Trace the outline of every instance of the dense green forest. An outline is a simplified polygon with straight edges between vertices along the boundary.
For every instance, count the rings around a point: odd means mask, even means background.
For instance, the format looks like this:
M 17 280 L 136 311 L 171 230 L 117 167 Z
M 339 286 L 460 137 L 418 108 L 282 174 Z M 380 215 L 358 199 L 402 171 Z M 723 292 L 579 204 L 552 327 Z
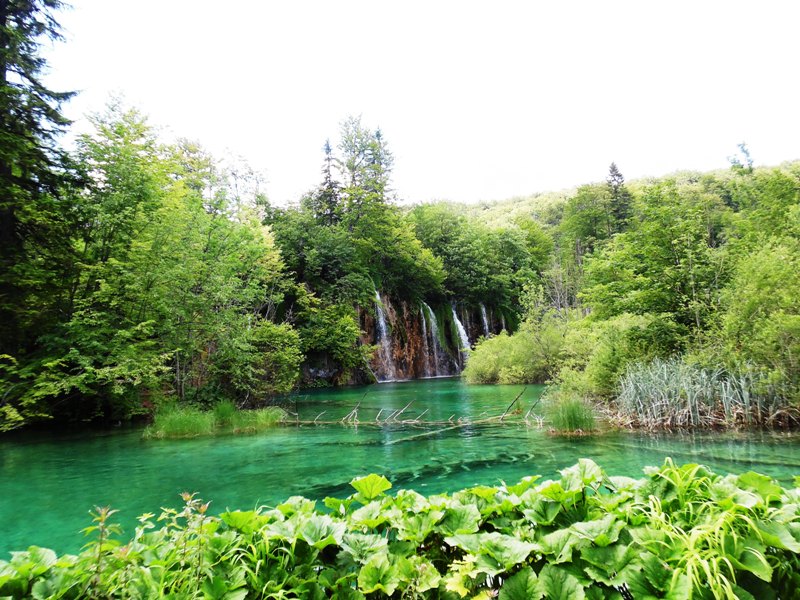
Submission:
M 363 331 L 383 302 L 418 310 L 425 328 L 439 321 L 441 346 L 459 356 L 457 310 L 482 310 L 486 337 L 470 356 L 465 376 L 475 382 L 556 382 L 554 397 L 565 403 L 616 399 L 629 417 L 647 424 L 693 426 L 730 422 L 789 423 L 799 397 L 800 323 L 800 163 L 755 169 L 744 145 L 728 171 L 687 173 L 628 184 L 613 163 L 606 181 L 567 192 L 480 206 L 434 203 L 412 206 L 399 202 L 391 187 L 393 157 L 384 134 L 353 117 L 343 120 L 339 139 L 322 145 L 320 183 L 291 207 L 272 206 L 251 169 L 219 161 L 190 139 L 165 143 L 141 113 L 116 101 L 90 119 L 94 129 L 68 150 L 59 137 L 69 126 L 59 108 L 71 95 L 54 92 L 42 84 L 41 39 L 59 39 L 55 0 L 5 7 L 0 22 L 0 88 L 3 143 L 0 158 L 0 432 L 42 420 L 127 420 L 166 404 L 209 406 L 233 399 L 239 407 L 257 407 L 298 386 L 375 381 L 370 364 L 377 340 Z M 487 310 L 502 327 L 487 325 Z

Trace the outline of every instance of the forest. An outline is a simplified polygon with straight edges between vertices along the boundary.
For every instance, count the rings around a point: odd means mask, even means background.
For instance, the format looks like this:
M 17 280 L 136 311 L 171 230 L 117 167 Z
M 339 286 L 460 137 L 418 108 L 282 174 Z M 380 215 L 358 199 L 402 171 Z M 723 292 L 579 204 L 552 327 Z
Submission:
M 725 424 L 792 425 L 799 397 L 800 305 L 800 163 L 755 168 L 744 143 L 725 170 L 627 182 L 613 162 L 605 180 L 568 191 L 477 205 L 436 202 L 409 204 L 392 191 L 393 156 L 384 133 L 353 116 L 343 119 L 339 139 L 321 144 L 319 184 L 290 207 L 271 205 L 259 174 L 244 163 L 214 158 L 193 140 L 164 141 L 142 113 L 115 99 L 91 119 L 93 128 L 68 149 L 62 139 L 69 126 L 59 109 L 71 94 L 54 92 L 41 83 L 40 40 L 61 36 L 50 11 L 9 7 L 3 17 L 0 208 L 0 432 L 40 422 L 118 422 L 147 417 L 162 405 L 209 407 L 230 401 L 240 408 L 259 407 L 300 386 L 342 385 L 411 376 L 461 373 L 472 383 L 554 383 L 550 399 L 565 406 L 612 405 L 628 422 L 653 427 L 698 427 Z

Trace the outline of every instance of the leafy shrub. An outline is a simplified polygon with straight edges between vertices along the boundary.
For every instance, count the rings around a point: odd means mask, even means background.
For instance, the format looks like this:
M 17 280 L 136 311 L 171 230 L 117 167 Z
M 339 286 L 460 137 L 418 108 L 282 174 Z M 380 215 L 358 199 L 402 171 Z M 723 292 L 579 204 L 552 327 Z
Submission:
M 469 383 L 545 383 L 556 373 L 561 364 L 565 336 L 569 323 L 568 319 L 553 311 L 548 311 L 540 319 L 524 321 L 518 332 L 511 336 L 505 332 L 480 342 L 470 356 L 470 360 L 462 373 Z
M 345 499 L 326 498 L 326 512 L 304 497 L 293 497 L 274 508 L 226 512 L 218 517 L 208 515 L 208 505 L 187 492 L 182 510 L 164 509 L 156 522 L 153 514 L 143 515 L 132 539 L 123 545 L 115 538 L 110 509 L 97 509 L 90 531 L 95 537 L 78 556 L 57 557 L 52 551 L 36 547 L 14 553 L 10 562 L 0 561 L 0 596 L 78 598 L 82 597 L 329 598 L 360 600 L 368 598 L 499 598 L 503 600 L 538 600 L 542 598 L 794 598 L 800 586 L 800 544 L 797 540 L 797 523 L 800 518 L 800 488 L 784 488 L 769 478 L 755 473 L 719 476 L 698 465 L 675 466 L 669 459 L 662 467 L 646 469 L 644 478 L 609 477 L 591 460 L 583 459 L 552 481 L 528 476 L 515 485 L 481 486 L 429 497 L 405 489 L 389 497 L 390 481 L 374 474 L 351 481 L 356 493 Z

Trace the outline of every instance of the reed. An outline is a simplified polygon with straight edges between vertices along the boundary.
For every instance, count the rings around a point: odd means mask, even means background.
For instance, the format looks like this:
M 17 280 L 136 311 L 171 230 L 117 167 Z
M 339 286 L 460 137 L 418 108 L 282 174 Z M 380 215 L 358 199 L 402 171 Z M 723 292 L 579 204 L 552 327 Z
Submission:
M 594 430 L 596 421 L 594 409 L 591 405 L 581 398 L 573 395 L 561 392 L 552 393 L 545 406 L 545 414 L 553 429 L 561 433 L 584 433 Z
M 251 410 L 238 410 L 232 401 L 219 402 L 211 411 L 205 411 L 198 408 L 170 406 L 162 407 L 155 415 L 153 424 L 146 428 L 143 437 L 151 439 L 178 439 L 229 433 L 244 434 L 256 433 L 277 425 L 285 418 L 286 413 L 278 407 L 269 407 Z
M 146 429 L 144 434 L 145 438 L 168 439 L 188 438 L 214 434 L 216 427 L 216 421 L 213 413 L 204 411 L 194 408 L 170 405 L 160 408 L 155 414 L 153 424 Z
M 619 409 L 633 418 L 639 425 L 655 429 L 772 426 L 798 424 L 798 413 L 778 387 L 771 385 L 753 369 L 733 374 L 721 368 L 705 368 L 676 358 L 654 360 L 648 363 L 636 363 L 630 366 L 620 380 L 617 400 Z

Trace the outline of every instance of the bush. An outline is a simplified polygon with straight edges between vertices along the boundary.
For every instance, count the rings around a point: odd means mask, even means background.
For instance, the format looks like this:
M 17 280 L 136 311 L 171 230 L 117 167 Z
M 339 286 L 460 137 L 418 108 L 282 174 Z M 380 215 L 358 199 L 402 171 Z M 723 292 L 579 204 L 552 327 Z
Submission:
M 544 383 L 551 379 L 561 365 L 565 337 L 569 324 L 568 318 L 550 310 L 539 319 L 525 321 L 518 332 L 510 337 L 505 331 L 496 336 L 481 341 L 470 355 L 470 360 L 462 373 L 469 383 Z
M 304 497 L 293 497 L 273 509 L 229 511 L 217 517 L 207 514 L 209 505 L 187 493 L 182 511 L 164 509 L 156 522 L 153 514 L 143 515 L 132 539 L 123 545 L 116 540 L 112 509 L 96 508 L 91 530 L 94 538 L 78 556 L 57 557 L 53 551 L 35 547 L 14 554 L 10 562 L 0 561 L 0 596 L 70 598 L 325 598 L 361 600 L 368 598 L 496 598 L 508 600 L 550 598 L 794 598 L 800 586 L 800 544 L 796 539 L 800 489 L 786 489 L 767 477 L 754 473 L 720 476 L 697 464 L 676 466 L 669 460 L 660 468 L 647 468 L 644 478 L 609 477 L 591 460 L 580 459 L 578 464 L 561 471 L 561 478 L 539 482 L 537 477 L 527 477 L 515 485 L 483 486 L 428 497 L 403 489 L 393 497 L 386 494 L 392 485 L 384 478 L 373 474 L 351 481 L 356 493 L 345 499 L 327 498 L 324 512 Z

